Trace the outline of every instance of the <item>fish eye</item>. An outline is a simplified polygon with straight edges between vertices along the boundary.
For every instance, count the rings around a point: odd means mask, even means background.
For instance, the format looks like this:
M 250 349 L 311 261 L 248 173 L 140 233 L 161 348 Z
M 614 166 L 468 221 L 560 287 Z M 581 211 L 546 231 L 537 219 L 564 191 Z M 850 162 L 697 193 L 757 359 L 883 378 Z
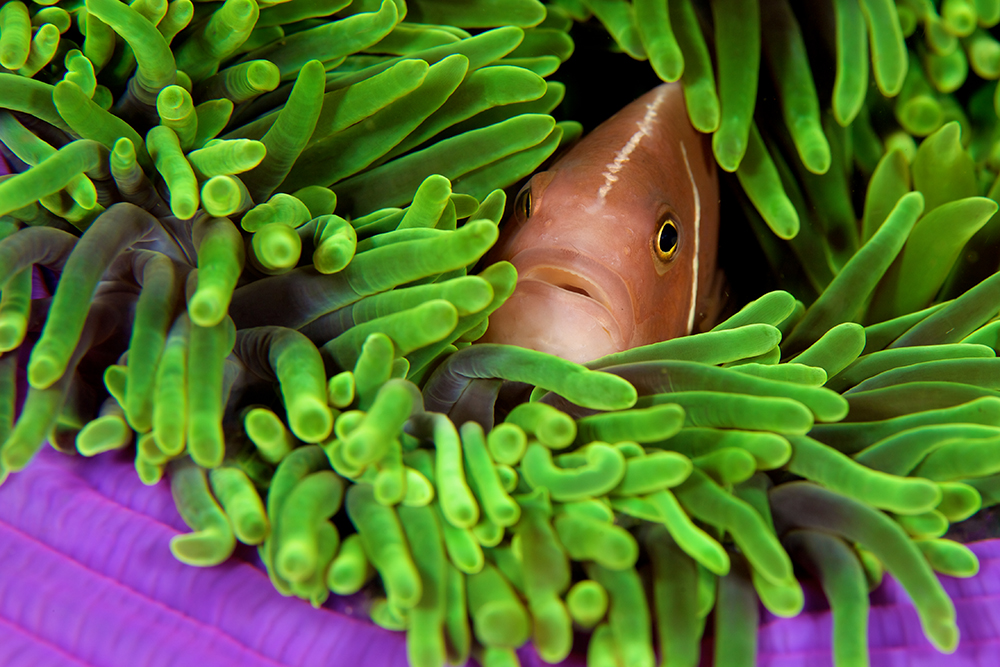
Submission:
M 676 222 L 672 217 L 668 217 L 663 223 L 658 231 L 654 246 L 657 257 L 661 260 L 669 262 L 673 260 L 677 252 L 679 243 L 679 233 Z
M 529 181 L 521 190 L 516 197 L 514 204 L 515 215 L 525 221 L 532 213 L 532 207 L 531 186 Z

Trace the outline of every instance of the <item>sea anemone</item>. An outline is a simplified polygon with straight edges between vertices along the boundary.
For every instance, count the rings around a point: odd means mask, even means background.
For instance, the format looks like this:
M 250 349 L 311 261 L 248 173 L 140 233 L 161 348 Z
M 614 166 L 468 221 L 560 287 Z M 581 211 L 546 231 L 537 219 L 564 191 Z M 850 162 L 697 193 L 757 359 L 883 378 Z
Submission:
M 0 145 L 15 173 L 0 180 L 0 482 L 0 516 L 17 573 L 0 588 L 0 621 L 16 638 L 3 661 L 135 664 L 179 639 L 154 628 L 175 622 L 191 643 L 160 654 L 165 661 L 305 663 L 333 658 L 317 633 L 330 616 L 276 598 L 246 561 L 259 560 L 276 591 L 320 607 L 356 607 L 385 629 L 406 631 L 406 657 L 414 667 L 478 660 L 486 667 L 567 660 L 576 645 L 591 666 L 630 665 L 697 665 L 705 635 L 717 665 L 739 665 L 783 655 L 772 625 L 758 635 L 761 613 L 793 618 L 821 588 L 833 617 L 817 645 L 839 665 L 867 665 L 869 594 L 890 573 L 880 617 L 901 624 L 900 586 L 912 598 L 924 636 L 944 654 L 960 645 L 956 608 L 986 609 L 971 593 L 934 576 L 972 577 L 996 547 L 951 538 L 978 536 L 964 521 L 1000 500 L 1000 416 L 997 108 L 1000 46 L 989 31 L 1000 19 L 998 0 L 838 0 L 794 8 L 787 0 L 468 0 L 292 0 L 285 3 L 97 0 L 29 5 L 10 0 L 0 8 Z M 604 26 L 612 49 L 646 61 L 659 79 L 682 83 L 692 125 L 708 134 L 728 184 L 727 231 L 761 250 L 722 254 L 733 284 L 733 312 L 712 330 L 576 364 L 533 350 L 475 343 L 517 280 L 511 264 L 480 265 L 503 220 L 506 191 L 584 131 L 580 123 L 553 119 L 567 86 L 548 79 L 574 51 L 571 27 Z M 370 640 L 403 649 L 367 625 L 350 625 L 361 662 Z M 190 530 L 168 540 L 173 558 L 202 570 L 159 561 L 178 514 Z M 110 628 L 87 622 L 87 604 L 107 610 Z M 54 624 L 41 618 L 47 604 L 71 609 Z M 284 609 L 297 620 L 266 635 Z M 892 641 L 872 631 L 872 655 Z M 156 573 L 186 585 L 163 590 Z

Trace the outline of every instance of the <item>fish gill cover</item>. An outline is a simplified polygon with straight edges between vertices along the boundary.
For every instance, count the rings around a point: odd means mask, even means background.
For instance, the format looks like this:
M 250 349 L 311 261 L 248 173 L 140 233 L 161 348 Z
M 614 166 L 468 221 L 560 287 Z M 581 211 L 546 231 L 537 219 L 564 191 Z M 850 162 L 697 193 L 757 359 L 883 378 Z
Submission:
M 486 667 L 511 667 L 527 641 L 546 662 L 568 657 L 576 630 L 585 629 L 588 665 L 654 665 L 697 665 L 703 636 L 711 635 L 715 665 L 754 664 L 761 602 L 771 615 L 796 616 L 806 604 L 801 580 L 818 581 L 832 608 L 832 658 L 836 665 L 867 665 L 869 592 L 889 572 L 912 599 L 927 639 L 946 654 L 960 642 L 955 606 L 936 574 L 975 576 L 977 553 L 957 540 L 964 520 L 1000 501 L 1000 287 L 999 152 L 997 0 L 838 0 L 794 5 L 787 0 L 552 0 L 292 0 L 286 3 L 97 0 L 29 3 L 9 0 L 0 7 L 0 140 L 17 173 L 0 182 L 0 474 L 13 487 L 48 441 L 57 450 L 86 457 L 124 449 L 145 485 L 167 479 L 180 515 L 191 530 L 169 542 L 176 559 L 198 567 L 224 563 L 240 544 L 255 545 L 276 590 L 312 602 L 363 591 L 374 623 L 407 633 L 407 658 L 414 667 L 437 667 L 475 657 Z M 509 346 L 473 345 L 517 279 L 510 264 L 476 265 L 497 238 L 508 188 L 582 133 L 580 124 L 551 117 L 567 87 L 549 78 L 573 52 L 570 27 L 584 20 L 604 25 L 617 50 L 649 63 L 661 80 L 681 80 L 692 125 L 713 135 L 713 148 L 777 284 L 710 331 L 579 364 Z M 53 589 L 5 587 L 3 621 L 30 638 L 40 622 L 19 614 L 28 596 L 54 600 Z M 56 654 L 67 661 L 94 648 L 78 624 Z M 34 531 L 30 489 L 13 535 Z M 55 288 L 51 297 L 31 292 L 36 266 Z M 119 539 L 112 532 L 79 536 L 81 542 Z M 22 358 L 28 394 L 15 390 Z

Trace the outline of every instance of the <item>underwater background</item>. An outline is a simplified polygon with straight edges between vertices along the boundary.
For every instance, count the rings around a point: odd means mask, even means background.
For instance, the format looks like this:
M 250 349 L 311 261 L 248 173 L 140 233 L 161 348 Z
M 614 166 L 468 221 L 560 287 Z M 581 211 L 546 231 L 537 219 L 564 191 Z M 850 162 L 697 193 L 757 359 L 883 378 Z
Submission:
M 998 649 L 997 535 L 995 507 L 1000 500 L 1000 265 L 997 0 L 710 0 L 297 0 L 8 2 L 0 6 L 0 150 L 13 173 L 0 181 L 0 482 L 0 662 L 7 664 L 461 664 L 471 657 L 487 667 L 568 661 L 591 665 L 994 664 Z M 721 260 L 731 289 L 728 316 L 712 330 L 579 364 L 508 346 L 474 345 L 517 279 L 510 263 L 482 266 L 516 186 L 559 150 L 658 82 L 680 80 L 693 126 L 711 134 L 723 186 Z

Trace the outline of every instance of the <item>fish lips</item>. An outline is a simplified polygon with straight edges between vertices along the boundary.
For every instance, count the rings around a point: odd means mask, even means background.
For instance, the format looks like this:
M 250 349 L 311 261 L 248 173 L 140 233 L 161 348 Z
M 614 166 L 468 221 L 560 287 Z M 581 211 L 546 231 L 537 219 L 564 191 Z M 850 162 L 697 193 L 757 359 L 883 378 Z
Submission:
M 527 249 L 515 254 L 510 260 L 519 273 L 515 293 L 490 319 L 491 334 L 486 337 L 551 353 L 578 362 L 586 361 L 628 348 L 635 327 L 634 311 L 630 291 L 624 279 L 610 267 L 591 257 L 576 250 L 540 247 Z

